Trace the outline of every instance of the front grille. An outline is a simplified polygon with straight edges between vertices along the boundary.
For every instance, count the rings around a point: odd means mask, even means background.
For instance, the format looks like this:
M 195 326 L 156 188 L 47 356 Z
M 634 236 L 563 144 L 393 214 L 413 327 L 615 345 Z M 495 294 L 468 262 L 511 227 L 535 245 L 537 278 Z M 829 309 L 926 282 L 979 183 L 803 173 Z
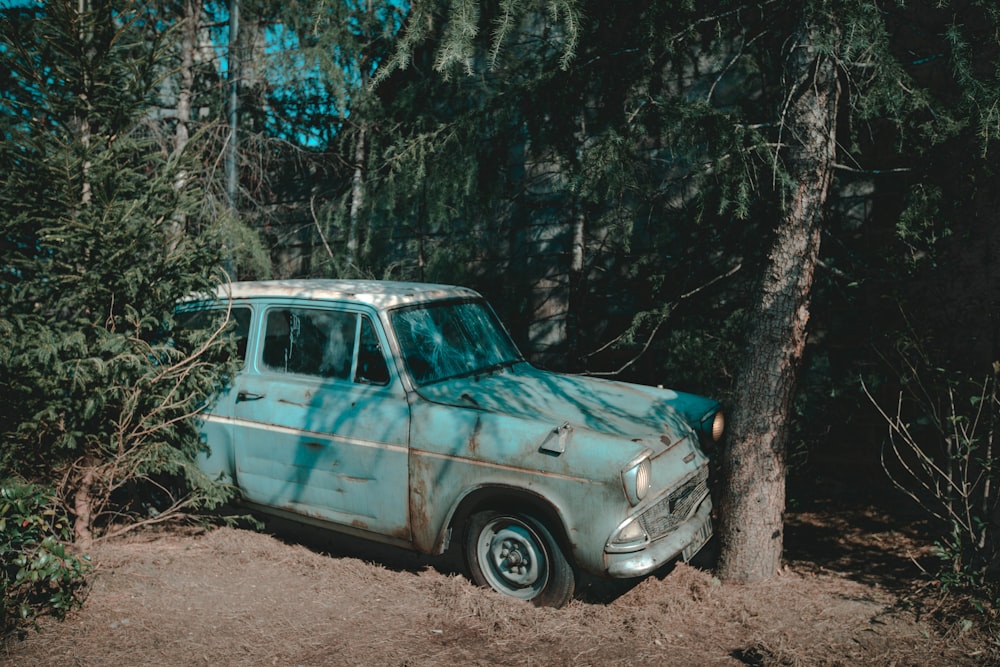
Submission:
M 681 486 L 669 493 L 643 513 L 639 518 L 640 522 L 652 541 L 665 535 L 686 519 L 708 492 L 708 470 L 705 466 L 694 476 L 688 480 Z

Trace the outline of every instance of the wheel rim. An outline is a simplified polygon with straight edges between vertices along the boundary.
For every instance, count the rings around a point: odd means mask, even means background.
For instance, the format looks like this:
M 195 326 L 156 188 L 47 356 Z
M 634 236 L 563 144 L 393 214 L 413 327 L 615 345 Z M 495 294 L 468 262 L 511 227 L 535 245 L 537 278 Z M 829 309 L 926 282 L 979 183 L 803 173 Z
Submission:
M 509 517 L 498 517 L 486 524 L 479 537 L 477 547 L 483 574 L 491 586 L 499 592 L 521 599 L 532 599 L 544 590 L 548 577 L 548 556 L 541 539 L 531 527 L 519 520 Z

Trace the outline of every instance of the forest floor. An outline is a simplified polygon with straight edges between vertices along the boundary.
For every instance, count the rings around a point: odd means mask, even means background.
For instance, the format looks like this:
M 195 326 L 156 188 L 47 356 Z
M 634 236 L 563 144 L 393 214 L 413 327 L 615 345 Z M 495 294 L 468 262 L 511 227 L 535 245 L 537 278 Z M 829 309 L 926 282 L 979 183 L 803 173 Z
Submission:
M 711 573 L 711 547 L 689 565 L 677 564 L 636 582 L 585 581 L 573 602 L 560 610 L 537 608 L 474 586 L 458 572 L 453 557 L 427 558 L 295 526 L 270 524 L 265 532 L 233 528 L 162 530 L 97 544 L 91 553 L 94 565 L 86 604 L 62 622 L 46 619 L 37 631 L 0 649 L 0 663 L 25 666 L 406 665 L 962 665 L 1000 664 L 1000 646 L 948 607 L 921 572 L 921 564 L 932 565 L 922 523 L 887 514 L 874 506 L 816 499 L 789 512 L 786 533 L 786 565 L 777 579 L 756 585 L 721 584 Z

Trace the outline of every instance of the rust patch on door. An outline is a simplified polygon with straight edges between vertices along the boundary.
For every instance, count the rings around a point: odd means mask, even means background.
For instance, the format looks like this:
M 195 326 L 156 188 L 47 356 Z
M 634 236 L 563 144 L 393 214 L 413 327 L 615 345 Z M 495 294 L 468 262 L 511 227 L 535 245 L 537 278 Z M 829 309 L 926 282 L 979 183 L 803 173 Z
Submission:
M 426 480 L 430 472 L 430 466 L 428 460 L 411 452 L 409 459 L 410 472 L 409 479 L 410 490 L 409 495 L 409 511 L 408 522 L 410 531 L 406 538 L 412 541 L 415 547 L 420 550 L 430 550 L 433 539 L 431 533 L 430 518 L 427 513 L 427 496 Z
M 482 428 L 482 422 L 481 417 L 477 416 L 476 422 L 472 432 L 468 440 L 469 453 L 471 457 L 479 458 L 480 440 L 480 435 Z

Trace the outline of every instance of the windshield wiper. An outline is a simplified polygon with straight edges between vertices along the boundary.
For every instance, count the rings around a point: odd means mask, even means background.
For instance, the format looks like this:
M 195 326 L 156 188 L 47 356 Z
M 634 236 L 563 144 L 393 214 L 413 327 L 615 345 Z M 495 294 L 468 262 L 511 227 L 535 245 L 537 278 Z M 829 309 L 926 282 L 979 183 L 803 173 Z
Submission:
M 478 370 L 473 374 L 478 378 L 482 376 L 491 375 L 501 371 L 505 368 L 513 367 L 519 360 L 516 359 L 512 360 L 508 360 L 495 363 Z

